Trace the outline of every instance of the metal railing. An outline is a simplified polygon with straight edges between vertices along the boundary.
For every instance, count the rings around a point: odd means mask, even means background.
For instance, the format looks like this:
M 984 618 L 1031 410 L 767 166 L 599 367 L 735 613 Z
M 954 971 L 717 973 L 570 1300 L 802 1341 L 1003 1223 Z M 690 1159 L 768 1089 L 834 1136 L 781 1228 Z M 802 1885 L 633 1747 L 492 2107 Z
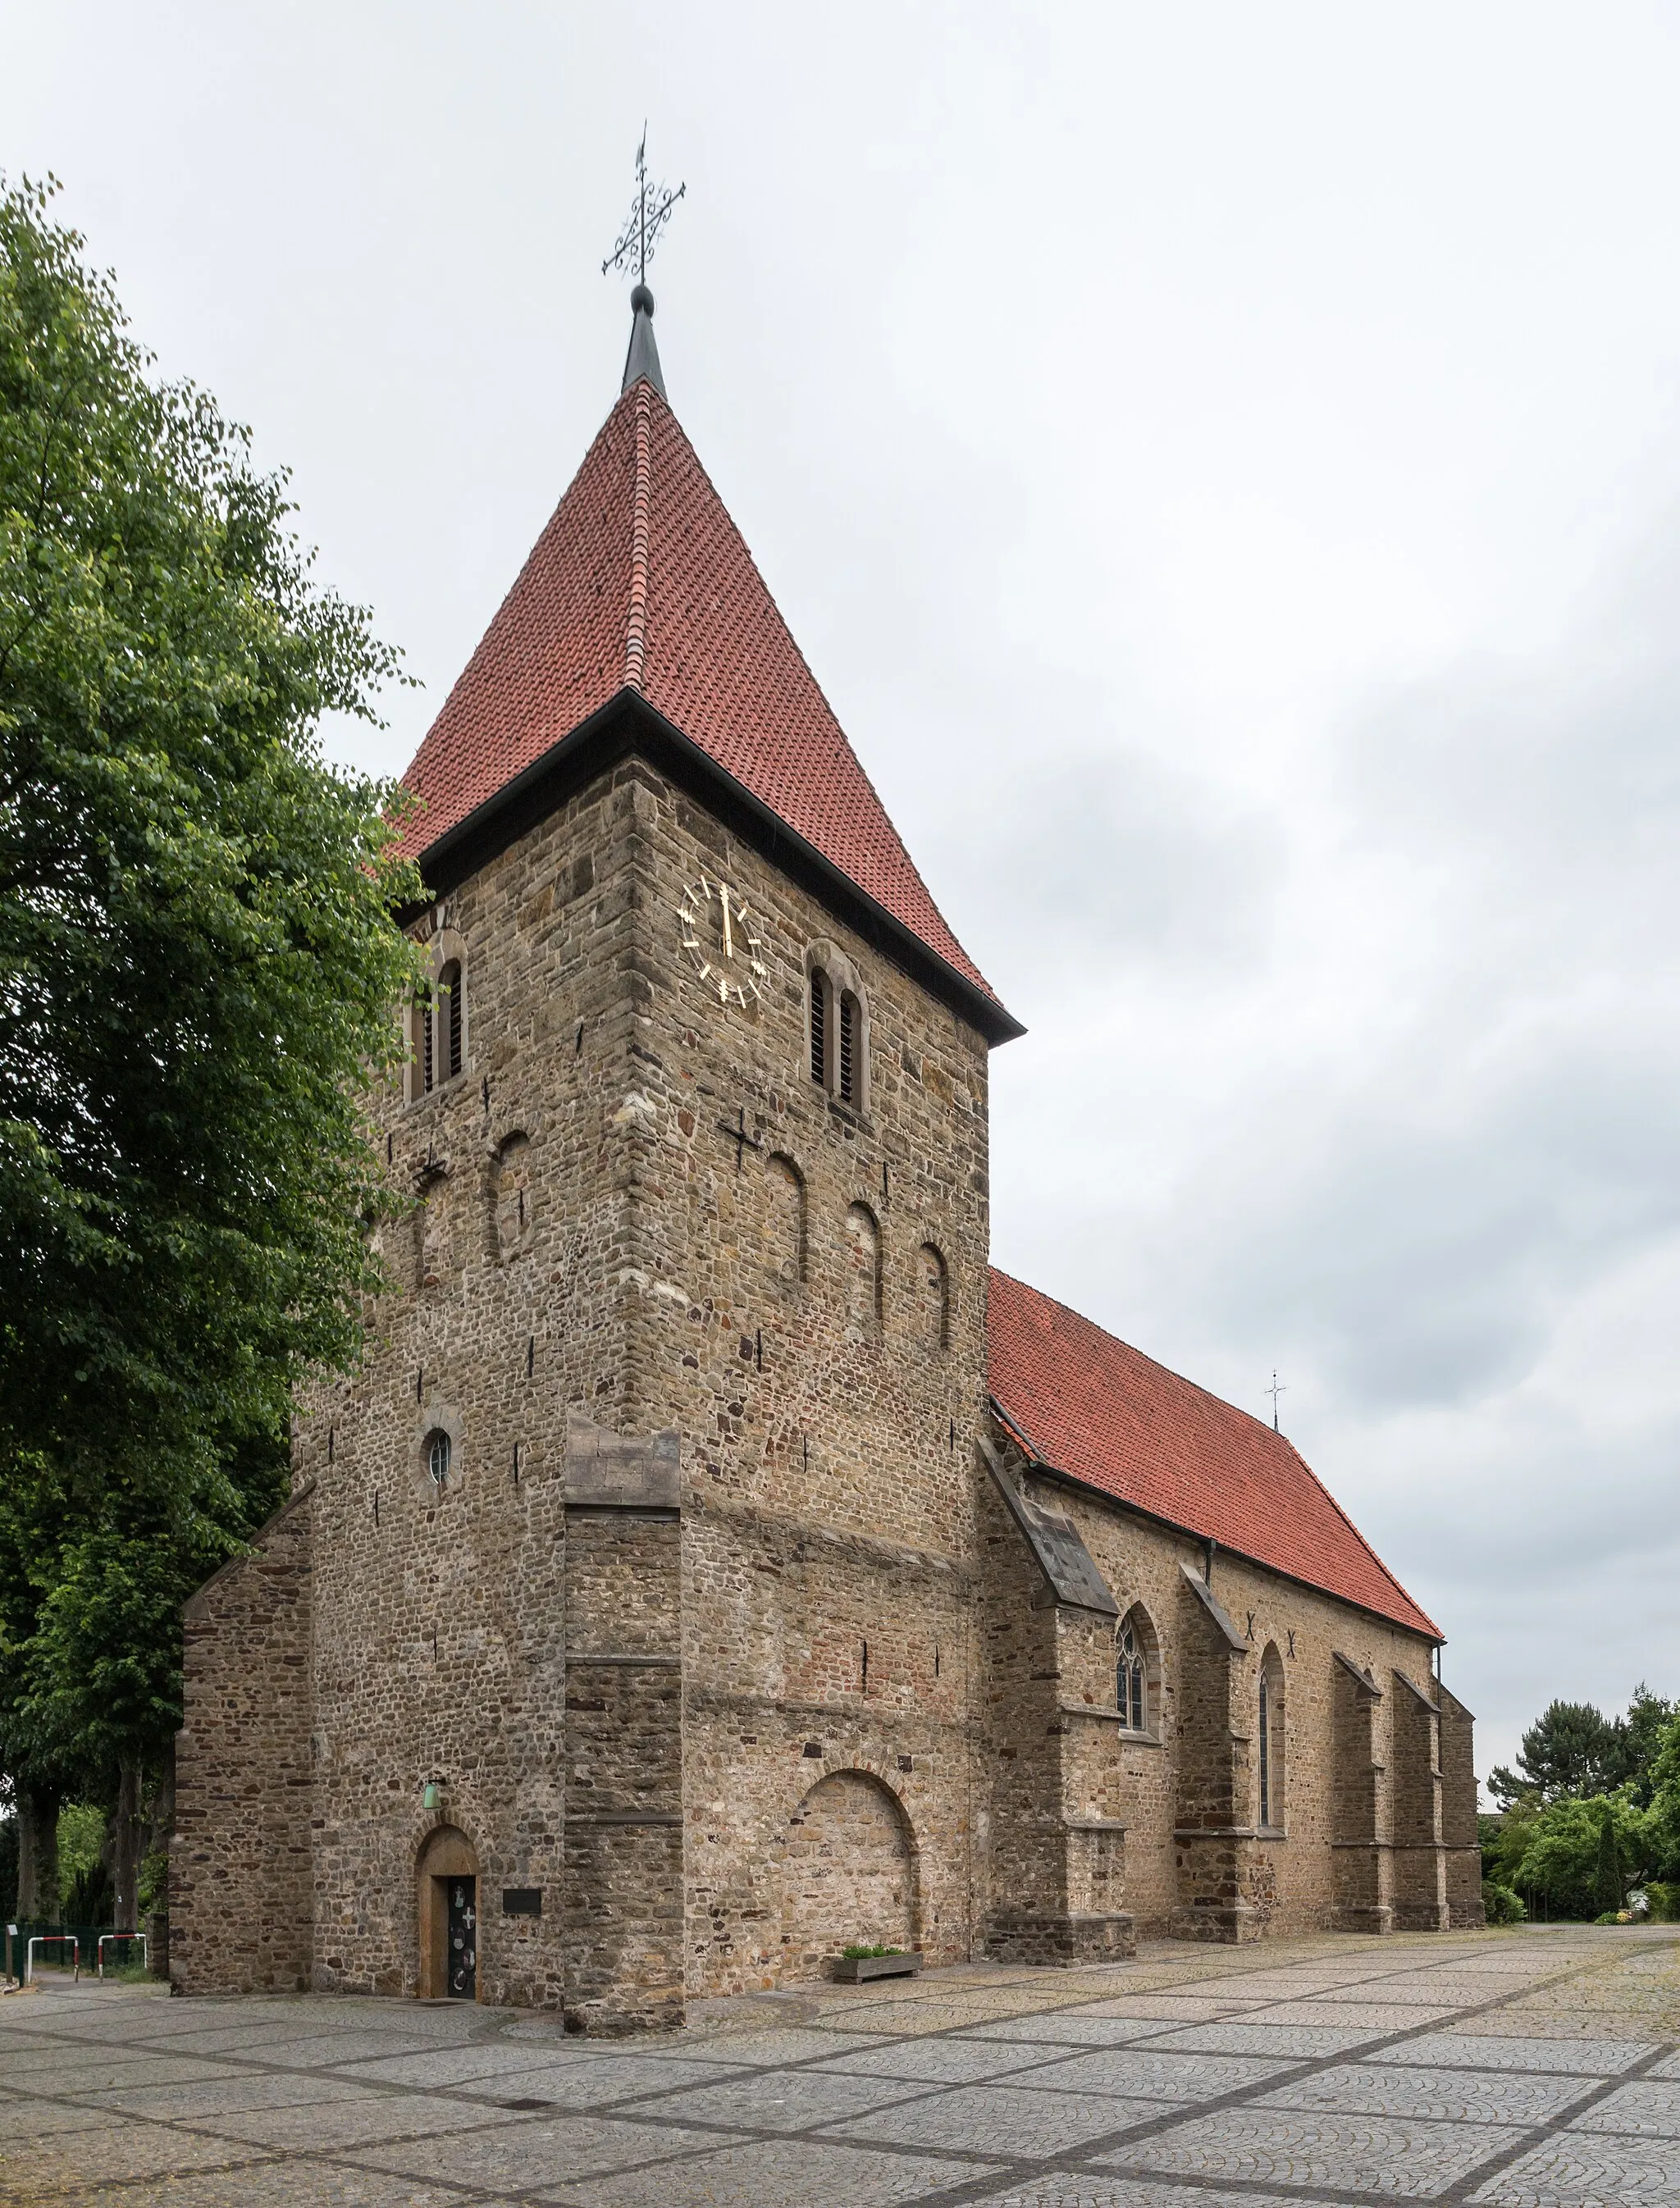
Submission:
M 149 1948 L 147 1936 L 144 1933 L 119 1931 L 102 1934 L 98 1938 L 96 1950 L 96 1976 L 103 1980 L 105 1969 L 105 1951 L 108 1944 L 123 1941 L 128 1942 L 139 1941 L 142 1951 L 141 1960 L 142 1967 L 149 1969 Z
M 23 1982 L 27 1985 L 33 1982 L 35 1951 L 43 1946 L 68 1944 L 72 1947 L 75 1980 L 79 1983 L 80 1965 L 80 1939 L 73 1934 L 33 1934 L 27 1941 Z

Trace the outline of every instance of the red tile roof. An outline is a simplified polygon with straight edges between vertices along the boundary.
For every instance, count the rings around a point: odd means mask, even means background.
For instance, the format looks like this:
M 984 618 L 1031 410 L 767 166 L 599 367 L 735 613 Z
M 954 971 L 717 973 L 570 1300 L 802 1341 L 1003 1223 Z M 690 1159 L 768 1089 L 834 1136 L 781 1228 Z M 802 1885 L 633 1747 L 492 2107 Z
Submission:
M 665 400 L 644 380 L 620 399 L 402 779 L 422 803 L 405 837 L 405 851 L 418 857 L 623 689 L 635 692 L 966 981 L 997 999 L 939 911 L 775 605 L 747 547 Z
M 1384 1566 L 1299 1455 L 1270 1427 L 1167 1370 L 1067 1307 L 995 1269 L 989 1275 L 988 1339 L 991 1393 L 1029 1454 L 1045 1464 L 1193 1533 L 1434 1639 L 1439 1630 Z

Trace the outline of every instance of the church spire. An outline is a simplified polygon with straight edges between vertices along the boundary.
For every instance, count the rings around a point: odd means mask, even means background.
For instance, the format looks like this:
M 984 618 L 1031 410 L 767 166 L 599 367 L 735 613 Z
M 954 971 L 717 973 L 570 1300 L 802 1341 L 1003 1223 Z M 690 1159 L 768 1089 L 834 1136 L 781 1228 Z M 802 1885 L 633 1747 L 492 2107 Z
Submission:
M 627 219 L 613 249 L 602 264 L 602 271 L 635 269 L 636 282 L 631 296 L 633 325 L 621 388 L 626 393 L 639 381 L 646 380 L 663 398 L 666 395 L 652 324 L 654 300 L 645 278 L 658 237 L 678 201 L 686 195 L 686 183 L 673 189 L 649 182 L 645 159 L 646 129 L 645 125 L 636 159 L 637 194 Z
M 639 380 L 646 380 L 663 399 L 666 394 L 652 322 L 655 299 L 646 284 L 639 282 L 632 291 L 633 325 L 621 386 L 621 393 L 628 392 Z

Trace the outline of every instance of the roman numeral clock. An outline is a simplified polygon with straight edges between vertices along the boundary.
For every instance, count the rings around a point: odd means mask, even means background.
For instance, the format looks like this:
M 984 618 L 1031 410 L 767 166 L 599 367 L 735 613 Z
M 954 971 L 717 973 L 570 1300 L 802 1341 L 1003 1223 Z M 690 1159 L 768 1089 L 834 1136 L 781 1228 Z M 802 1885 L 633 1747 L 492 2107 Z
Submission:
M 685 888 L 677 909 L 682 944 L 699 977 L 722 1005 L 745 1006 L 762 999 L 773 955 L 765 924 L 730 885 L 702 874 L 698 882 Z

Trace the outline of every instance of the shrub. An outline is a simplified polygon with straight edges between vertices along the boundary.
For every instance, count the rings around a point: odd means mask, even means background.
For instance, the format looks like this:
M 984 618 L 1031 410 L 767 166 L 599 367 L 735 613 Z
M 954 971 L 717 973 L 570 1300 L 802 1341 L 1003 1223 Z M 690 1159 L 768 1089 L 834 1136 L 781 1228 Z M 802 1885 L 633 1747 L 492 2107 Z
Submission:
M 1527 1911 L 1520 1895 L 1511 1887 L 1485 1879 L 1482 1884 L 1482 1893 L 1487 1922 L 1493 1926 L 1520 1923 L 1527 1920 Z
M 903 1949 L 879 1945 L 851 1944 L 842 1948 L 841 1955 L 843 1959 L 870 1959 L 903 1953 Z
M 1546 1915 L 1591 1922 L 1610 1905 L 1620 1905 L 1624 1870 L 1648 1859 L 1647 1819 L 1630 1801 L 1616 1795 L 1584 1801 L 1560 1800 L 1547 1806 L 1533 1821 L 1520 1863 L 1512 1871 L 1501 1865 L 1506 1881 L 1522 1892 L 1533 1907 L 1536 1895 L 1544 1899 Z M 1617 1892 L 1608 1891 L 1610 1875 L 1616 1879 Z

